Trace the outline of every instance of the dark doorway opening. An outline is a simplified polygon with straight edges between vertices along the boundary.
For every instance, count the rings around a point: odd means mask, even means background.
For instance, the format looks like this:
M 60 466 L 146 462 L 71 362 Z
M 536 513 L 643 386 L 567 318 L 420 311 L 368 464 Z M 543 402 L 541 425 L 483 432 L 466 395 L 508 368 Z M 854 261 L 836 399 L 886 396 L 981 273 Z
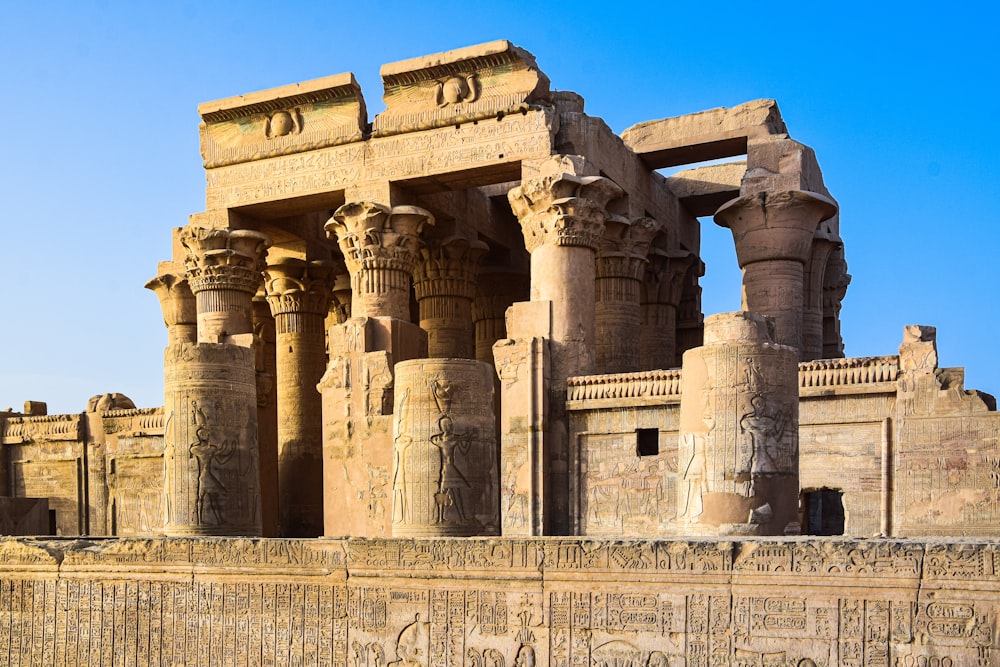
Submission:
M 806 534 L 822 536 L 844 535 L 845 515 L 842 498 L 843 492 L 833 489 L 820 489 L 804 493 L 804 505 L 806 512 Z
M 659 454 L 659 448 L 658 441 L 659 429 L 655 428 L 641 428 L 636 429 L 637 455 L 641 457 L 646 456 L 654 456 Z

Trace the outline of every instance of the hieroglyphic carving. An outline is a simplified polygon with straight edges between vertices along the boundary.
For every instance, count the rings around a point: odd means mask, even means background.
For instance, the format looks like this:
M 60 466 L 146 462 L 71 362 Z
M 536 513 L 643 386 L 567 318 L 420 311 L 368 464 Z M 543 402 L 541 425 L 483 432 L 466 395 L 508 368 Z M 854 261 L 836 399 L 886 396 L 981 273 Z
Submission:
M 101 664 L 109 658 L 122 665 L 187 664 L 220 665 L 314 664 L 351 667 L 561 665 L 661 666 L 665 664 L 804 665 L 990 665 L 995 661 L 1000 571 L 996 545 L 986 542 L 920 543 L 902 540 L 784 540 L 727 542 L 558 540 L 297 540 L 195 538 L 43 542 L 0 539 L 0 640 L 13 664 Z M 503 566 L 518 563 L 541 543 L 546 553 L 528 568 Z M 498 554 L 488 563 L 481 559 L 486 552 Z
M 547 156 L 551 152 L 553 111 L 541 108 L 495 120 L 486 119 L 477 123 L 374 139 L 368 141 L 325 148 L 303 153 L 214 168 L 207 172 L 206 208 L 212 210 L 342 189 L 351 183 L 386 179 L 399 180 L 451 171 L 455 169 L 513 163 L 520 160 Z
M 256 399 L 252 349 L 234 345 L 200 343 L 169 346 L 166 352 L 166 415 L 164 455 L 166 500 L 166 529 L 169 534 L 259 534 L 261 527 L 259 481 L 257 462 Z
M 706 320 L 705 346 L 685 351 L 681 408 L 681 429 L 678 441 L 678 520 L 685 524 L 685 531 L 700 530 L 712 533 L 779 534 L 798 531 L 798 481 L 799 469 L 797 371 L 796 350 L 774 343 L 770 336 L 769 321 L 753 312 L 714 315 Z
M 488 364 L 472 360 L 410 360 L 396 365 L 399 400 L 395 408 L 393 484 L 393 533 L 400 535 L 462 535 L 495 534 L 498 529 L 499 496 L 496 449 L 493 425 L 493 370 Z M 466 400 L 453 401 L 460 396 Z

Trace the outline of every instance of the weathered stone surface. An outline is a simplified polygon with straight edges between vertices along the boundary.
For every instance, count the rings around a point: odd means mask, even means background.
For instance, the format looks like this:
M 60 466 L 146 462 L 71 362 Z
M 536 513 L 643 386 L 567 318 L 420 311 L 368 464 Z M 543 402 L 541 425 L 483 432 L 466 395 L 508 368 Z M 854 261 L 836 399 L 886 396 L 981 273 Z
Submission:
M 392 520 L 392 536 L 466 536 L 499 534 L 498 452 L 495 440 L 493 406 L 493 368 L 488 364 L 469 359 L 432 359 L 400 362 L 395 368 L 394 442 Z
M 0 539 L 0 637 L 10 664 L 94 665 L 108 660 L 129 665 L 196 664 L 208 667 L 283 664 L 362 666 L 566 665 L 637 666 L 687 664 L 766 665 L 992 665 L 998 661 L 997 618 L 1000 613 L 1000 553 L 992 542 L 810 539 L 704 541 L 486 538 L 482 539 L 264 540 L 202 538 L 57 542 L 23 539 Z
M 667 119 L 643 122 L 626 129 L 622 134 L 625 143 L 654 169 L 733 156 L 746 153 L 748 139 L 787 132 L 775 100 L 756 100 L 731 108 L 719 108 Z
M 175 345 L 167 348 L 165 355 L 165 374 L 164 481 L 165 503 L 164 532 L 169 535 L 259 535 L 261 531 L 256 415 L 255 375 L 252 350 L 236 345 L 200 343 Z
M 522 112 L 531 105 L 547 100 L 549 95 L 549 79 L 538 69 L 533 55 L 503 39 L 493 42 L 384 65 L 381 69 L 386 110 L 374 118 L 373 131 L 375 137 L 499 117 Z
M 681 534 L 762 535 L 797 534 L 799 474 L 797 353 L 793 348 L 775 343 L 769 330 L 772 322 L 759 315 L 744 312 L 714 315 L 706 319 L 705 345 L 685 352 L 682 373 L 678 470 L 677 521 L 682 523 Z
M 351 72 L 201 104 L 198 109 L 203 121 L 200 129 L 201 151 L 206 169 L 328 147 L 360 140 L 367 122 L 367 114 L 360 88 Z

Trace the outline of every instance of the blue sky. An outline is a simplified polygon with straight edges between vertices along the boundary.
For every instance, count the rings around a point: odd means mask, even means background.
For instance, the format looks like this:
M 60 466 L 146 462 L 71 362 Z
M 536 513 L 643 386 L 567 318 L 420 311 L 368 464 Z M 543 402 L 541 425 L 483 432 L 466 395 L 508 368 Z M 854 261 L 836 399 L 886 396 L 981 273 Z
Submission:
M 634 123 L 767 97 L 777 99 L 792 137 L 815 148 L 830 191 L 838 200 L 852 283 L 842 310 L 848 356 L 892 354 L 908 322 L 937 325 L 941 365 L 967 367 L 967 386 L 1000 394 L 1000 359 L 993 334 L 1000 330 L 997 289 L 1000 284 L 1000 131 L 1000 42 L 994 34 L 998 16 L 986 3 L 714 3 L 680 2 L 468 3 L 81 2 L 7 4 L 0 25 L 0 98 L 6 119 L 0 158 L 3 312 L 0 322 L 0 409 L 30 400 L 49 401 L 50 412 L 81 412 L 92 394 L 121 391 L 143 406 L 162 405 L 162 352 L 167 337 L 155 295 L 142 287 L 170 251 L 170 230 L 204 208 L 204 177 L 198 147 L 198 103 L 352 70 L 361 82 L 371 117 L 381 109 L 380 64 L 502 38 L 530 50 L 556 89 L 578 91 L 587 101 L 586 109 L 619 132 Z M 727 231 L 705 224 L 705 313 L 739 309 L 739 276 Z

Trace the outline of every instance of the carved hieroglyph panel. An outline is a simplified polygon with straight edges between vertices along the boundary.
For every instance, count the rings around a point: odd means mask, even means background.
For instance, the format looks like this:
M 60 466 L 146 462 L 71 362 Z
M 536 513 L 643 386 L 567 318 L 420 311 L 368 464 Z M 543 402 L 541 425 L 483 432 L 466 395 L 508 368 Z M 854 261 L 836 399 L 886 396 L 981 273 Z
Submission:
M 384 180 L 397 181 L 495 165 L 512 164 L 521 160 L 548 156 L 552 152 L 553 112 L 545 110 L 534 110 L 497 120 L 487 119 L 477 123 L 375 139 L 303 153 L 216 168 L 207 172 L 206 206 L 209 211 L 342 190 L 353 183 Z
M 893 515 L 895 529 L 902 534 L 942 535 L 996 535 L 1000 527 L 1000 447 L 997 443 L 1000 430 L 1000 419 L 996 413 L 932 418 L 903 418 L 897 422 L 894 452 L 894 490 Z
M 393 516 L 393 534 L 404 536 L 431 535 L 496 535 L 499 529 L 498 453 L 495 438 L 492 366 L 483 362 L 463 359 L 409 360 L 395 365 L 396 385 L 394 413 Z
M 165 520 L 163 489 L 164 465 L 162 455 L 142 457 L 116 457 L 109 460 L 107 472 L 109 492 L 109 510 L 112 520 L 112 534 L 122 536 L 162 534 Z
M 580 534 L 599 536 L 656 536 L 671 532 L 676 506 L 676 472 L 677 454 L 676 447 L 663 446 L 665 442 L 676 441 L 676 433 L 659 433 L 660 453 L 643 457 L 637 454 L 636 432 L 634 431 L 611 435 L 590 434 L 578 436 L 581 475 L 579 479 L 579 506 L 577 516 Z
M 799 667 L 1000 665 L 1000 553 L 993 542 L 920 542 L 897 540 L 746 540 L 706 542 L 575 539 L 419 539 L 281 540 L 177 538 L 152 540 L 52 541 L 0 539 L 0 641 L 7 664 L 132 665 L 194 664 L 208 666 L 309 665 L 359 667 L 458 667 L 736 665 Z

